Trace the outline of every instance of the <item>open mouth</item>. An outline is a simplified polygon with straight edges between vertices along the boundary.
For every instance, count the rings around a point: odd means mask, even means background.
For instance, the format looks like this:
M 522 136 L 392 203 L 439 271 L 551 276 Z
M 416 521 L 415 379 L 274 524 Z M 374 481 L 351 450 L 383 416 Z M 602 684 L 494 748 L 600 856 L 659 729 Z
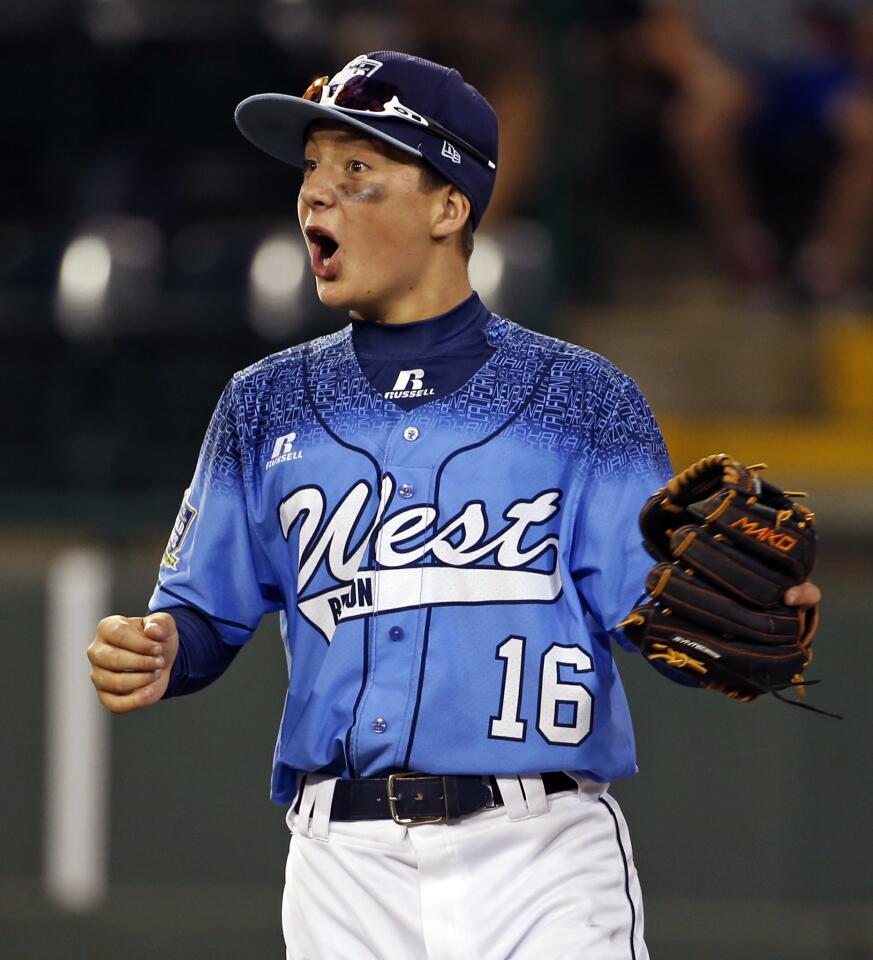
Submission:
M 324 228 L 314 226 L 306 228 L 305 234 L 310 244 L 311 264 L 313 272 L 320 277 L 330 279 L 335 272 L 337 261 L 336 256 L 339 250 L 339 243 L 331 233 Z

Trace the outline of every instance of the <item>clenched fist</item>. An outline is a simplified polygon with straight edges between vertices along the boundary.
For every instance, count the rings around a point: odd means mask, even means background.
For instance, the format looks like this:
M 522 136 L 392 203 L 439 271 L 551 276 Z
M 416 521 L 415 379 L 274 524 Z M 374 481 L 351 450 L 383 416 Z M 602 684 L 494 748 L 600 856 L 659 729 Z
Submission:
M 162 612 L 142 617 L 111 616 L 100 621 L 95 638 L 88 648 L 88 657 L 92 665 L 91 678 L 101 703 L 114 713 L 124 713 L 151 705 L 162 697 L 167 688 L 171 669 L 178 651 L 179 638 L 174 619 L 170 614 Z

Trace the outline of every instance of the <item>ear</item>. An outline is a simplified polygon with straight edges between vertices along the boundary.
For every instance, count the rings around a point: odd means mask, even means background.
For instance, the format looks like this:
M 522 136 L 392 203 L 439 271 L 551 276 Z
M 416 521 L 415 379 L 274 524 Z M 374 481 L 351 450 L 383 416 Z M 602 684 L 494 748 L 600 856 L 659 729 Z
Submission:
M 448 185 L 445 190 L 438 193 L 439 203 L 432 223 L 431 236 L 438 241 L 460 233 L 471 214 L 470 202 L 467 196 L 454 185 Z

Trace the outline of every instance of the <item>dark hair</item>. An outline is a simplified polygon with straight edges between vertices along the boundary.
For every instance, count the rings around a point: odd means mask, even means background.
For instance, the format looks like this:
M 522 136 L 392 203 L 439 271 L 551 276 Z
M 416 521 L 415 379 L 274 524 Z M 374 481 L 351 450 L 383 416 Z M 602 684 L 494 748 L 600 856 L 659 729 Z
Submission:
M 431 192 L 451 184 L 438 170 L 426 162 L 421 162 L 420 167 L 420 186 L 426 192 Z M 473 251 L 474 243 L 472 216 L 469 215 L 464 225 L 461 237 L 463 254 L 465 261 L 469 261 Z

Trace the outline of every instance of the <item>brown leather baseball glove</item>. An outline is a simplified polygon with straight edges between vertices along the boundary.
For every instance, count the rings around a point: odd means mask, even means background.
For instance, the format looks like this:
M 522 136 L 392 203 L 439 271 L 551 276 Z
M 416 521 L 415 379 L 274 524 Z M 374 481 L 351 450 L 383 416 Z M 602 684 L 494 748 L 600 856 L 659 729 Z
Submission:
M 818 624 L 818 608 L 802 609 L 782 604 L 787 589 L 808 579 L 814 565 L 816 546 L 815 515 L 793 499 L 804 494 L 786 492 L 759 478 L 765 464 L 746 467 L 725 454 L 711 455 L 681 472 L 646 502 L 639 517 L 646 550 L 658 561 L 647 577 L 648 602 L 635 608 L 619 626 L 650 662 L 681 683 L 707 687 L 743 701 L 795 687 L 803 694 L 803 673 L 812 660 L 811 643 Z

